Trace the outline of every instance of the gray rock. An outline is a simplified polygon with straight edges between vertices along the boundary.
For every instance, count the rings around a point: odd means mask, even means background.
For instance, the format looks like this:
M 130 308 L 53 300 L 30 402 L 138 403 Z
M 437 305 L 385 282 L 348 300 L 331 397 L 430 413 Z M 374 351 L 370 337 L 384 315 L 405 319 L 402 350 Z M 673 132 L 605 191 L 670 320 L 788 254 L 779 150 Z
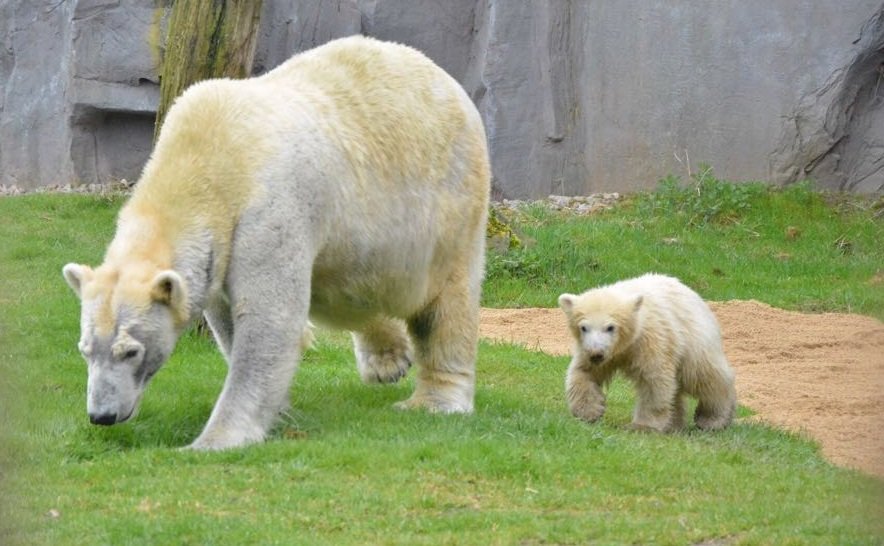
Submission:
M 256 50 L 255 63 L 255 73 L 263 73 L 282 63 L 293 54 L 322 44 L 333 39 L 360 33 L 362 15 L 356 0 L 264 0 L 262 7 L 261 21 L 259 30 L 260 36 Z
M 71 132 L 68 122 L 73 108 L 67 93 L 73 57 L 71 22 L 73 18 L 74 3 L 51 1 L 0 1 L 0 34 L 2 41 L 0 52 L 0 81 L 3 87 L 0 102 L 0 184 L 15 185 L 27 188 L 74 180 L 73 162 L 70 157 Z
M 363 33 L 416 46 L 462 82 L 484 116 L 492 157 L 494 198 L 536 199 L 548 195 L 582 195 L 649 188 L 667 174 L 689 175 L 708 162 L 721 178 L 789 183 L 809 176 L 826 188 L 865 192 L 884 192 L 884 4 L 879 0 L 738 0 L 687 4 L 664 0 L 443 0 L 265 0 L 254 72 L 266 72 L 293 54 L 341 36 Z M 54 185 L 102 183 L 119 178 L 136 179 L 150 149 L 158 91 L 158 66 L 167 19 L 169 1 L 139 0 L 5 0 L 0 5 L 0 184 L 27 189 Z
M 789 183 L 808 178 L 825 180 L 828 187 L 866 193 L 879 193 L 884 191 L 884 72 L 884 4 L 860 29 L 852 45 L 816 88 L 800 96 L 797 106 L 785 118 L 781 131 L 779 143 L 770 156 L 772 178 L 778 183 Z

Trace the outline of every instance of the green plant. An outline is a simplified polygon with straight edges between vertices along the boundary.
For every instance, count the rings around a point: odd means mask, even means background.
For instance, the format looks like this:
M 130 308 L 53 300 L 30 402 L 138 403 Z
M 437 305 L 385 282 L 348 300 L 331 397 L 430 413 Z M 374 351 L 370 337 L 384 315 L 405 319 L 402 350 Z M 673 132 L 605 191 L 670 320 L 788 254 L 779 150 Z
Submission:
M 685 184 L 677 177 L 670 175 L 660 181 L 656 192 L 648 194 L 642 202 L 652 214 L 673 214 L 684 219 L 688 226 L 701 227 L 711 223 L 733 223 L 744 217 L 751 207 L 753 200 L 763 193 L 766 189 L 762 183 L 748 183 L 734 184 L 717 179 L 714 175 L 711 167 L 704 165 L 698 173 L 692 175 L 690 184 Z
M 528 282 L 537 281 L 545 273 L 538 256 L 528 249 L 518 248 L 503 253 L 499 252 L 488 253 L 486 264 L 486 275 L 490 278 L 518 278 Z

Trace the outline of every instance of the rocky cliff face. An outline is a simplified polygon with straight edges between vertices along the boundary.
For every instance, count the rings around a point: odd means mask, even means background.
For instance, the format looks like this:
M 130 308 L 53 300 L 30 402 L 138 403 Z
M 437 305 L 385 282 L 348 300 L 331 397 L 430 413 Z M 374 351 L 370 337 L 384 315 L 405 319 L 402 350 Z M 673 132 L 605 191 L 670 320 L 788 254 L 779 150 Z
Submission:
M 833 68 L 817 86 L 800 97 L 793 109 L 782 120 L 778 144 L 770 154 L 771 175 L 775 182 L 786 183 L 808 177 L 826 181 L 828 186 L 844 190 L 864 192 L 884 192 L 884 68 L 884 7 L 882 7 L 860 28 L 844 61 Z
M 884 192 L 884 4 L 879 0 L 759 0 L 688 4 L 663 0 L 442 0 L 265 0 L 255 73 L 265 72 L 295 53 L 341 36 L 360 33 L 405 43 L 424 51 L 463 84 L 483 114 L 491 147 L 496 197 L 520 198 L 648 188 L 668 173 L 687 175 L 704 162 L 713 165 L 720 177 L 738 180 L 755 179 L 786 183 L 812 176 L 823 187 L 863 192 Z M 158 89 L 157 76 L 168 1 L 136 0 L 14 1 L 0 3 L 0 183 L 27 187 L 136 177 L 149 153 Z

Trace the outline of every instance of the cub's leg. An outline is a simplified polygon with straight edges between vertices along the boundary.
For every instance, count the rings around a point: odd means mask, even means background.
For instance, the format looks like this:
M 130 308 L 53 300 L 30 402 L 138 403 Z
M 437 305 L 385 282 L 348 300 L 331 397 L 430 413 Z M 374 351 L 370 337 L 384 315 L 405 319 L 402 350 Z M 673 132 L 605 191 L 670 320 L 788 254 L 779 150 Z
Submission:
M 694 418 L 697 427 L 704 430 L 719 430 L 727 427 L 732 423 L 735 410 L 735 404 L 728 401 L 711 400 L 699 400 L 695 413 Z
M 659 432 L 670 432 L 678 420 L 673 411 L 678 409 L 679 387 L 674 373 L 668 373 L 671 368 L 657 364 L 645 364 L 637 367 L 643 371 L 636 375 L 635 379 L 637 399 L 631 427 L 638 430 L 651 430 Z
M 717 430 L 725 428 L 731 424 L 735 413 L 736 405 L 736 395 L 734 383 L 734 375 L 723 355 L 717 365 L 707 368 L 710 371 L 702 376 L 702 382 L 694 387 L 698 401 L 694 417 L 697 427 L 704 430 Z
M 407 334 L 405 323 L 401 320 L 385 317 L 376 317 L 369 325 L 358 332 L 352 334 L 358 370 L 363 381 L 368 384 L 387 383 L 395 383 L 408 372 L 413 360 L 411 342 Z
M 672 431 L 683 429 L 684 425 L 685 410 L 684 405 L 684 395 L 680 388 L 678 393 L 677 393 L 673 402 L 671 420 L 666 429 Z
M 413 340 L 416 352 L 417 371 L 415 391 L 410 398 L 395 405 L 400 409 L 423 408 L 433 412 L 454 413 L 472 413 L 475 385 L 475 367 L 478 339 L 478 274 L 472 283 L 466 274 L 456 274 L 433 301 L 408 321 L 408 328 Z
M 570 411 L 575 417 L 588 422 L 594 422 L 602 417 L 606 409 L 606 397 L 603 387 L 610 376 L 610 372 L 604 373 L 600 369 L 583 366 L 583 359 L 578 356 L 573 358 L 566 376 L 566 397 Z

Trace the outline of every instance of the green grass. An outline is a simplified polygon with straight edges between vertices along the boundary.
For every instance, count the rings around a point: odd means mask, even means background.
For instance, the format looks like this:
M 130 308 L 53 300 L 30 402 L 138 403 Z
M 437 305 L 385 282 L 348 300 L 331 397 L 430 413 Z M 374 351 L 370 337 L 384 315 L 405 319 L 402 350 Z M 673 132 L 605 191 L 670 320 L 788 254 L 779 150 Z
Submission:
M 657 192 L 633 196 L 612 210 L 588 217 L 564 215 L 541 206 L 525 207 L 511 222 L 528 242 L 522 248 L 489 254 L 483 304 L 493 307 L 555 307 L 559 293 L 574 292 L 652 271 L 674 275 L 710 300 L 757 299 L 775 306 L 804 311 L 843 311 L 867 314 L 884 319 L 884 223 L 874 202 L 826 195 L 811 191 L 805 183 L 776 191 L 758 184 L 733 185 L 706 176 L 686 187 L 673 178 L 665 180 Z
M 74 260 L 97 264 L 111 235 L 119 199 L 82 196 L 41 195 L 0 198 L 0 544 L 693 544 L 879 544 L 884 538 L 880 520 L 884 483 L 828 464 L 810 440 L 745 421 L 714 435 L 693 431 L 663 436 L 626 431 L 634 394 L 624 382 L 614 382 L 604 422 L 589 427 L 569 417 L 562 394 L 566 360 L 505 345 L 481 345 L 475 415 L 467 417 L 395 412 L 390 405 L 411 393 L 411 380 L 392 387 L 367 387 L 358 380 L 346 334 L 321 332 L 317 348 L 307 354 L 292 388 L 292 408 L 267 444 L 212 455 L 178 451 L 199 433 L 221 388 L 226 366 L 210 340 L 188 332 L 145 394 L 140 413 L 133 422 L 104 429 L 90 426 L 85 415 L 85 366 L 77 353 L 78 303 L 60 276 L 62 264 Z M 792 204 L 788 193 L 762 191 L 739 218 L 688 225 L 692 213 L 675 214 L 680 200 L 661 204 L 664 194 L 632 198 L 622 208 L 599 217 L 572 219 L 533 209 L 517 226 L 536 242 L 509 267 L 494 262 L 513 255 L 490 255 L 487 304 L 552 305 L 558 293 L 652 269 L 678 274 L 712 298 L 749 297 L 798 308 L 851 309 L 880 315 L 880 295 L 861 287 L 881 264 L 880 225 L 865 212 L 839 212 L 808 191 L 809 204 Z M 794 281 L 775 283 L 776 269 L 741 263 L 789 250 Z M 850 254 L 831 253 L 828 244 L 843 235 L 851 240 Z M 793 242 L 777 236 L 786 225 L 798 224 L 804 234 Z M 761 227 L 761 202 L 778 224 Z M 662 237 L 679 237 L 679 244 L 655 248 Z M 827 260 L 840 263 L 816 279 Z M 724 277 L 709 272 L 719 266 Z

